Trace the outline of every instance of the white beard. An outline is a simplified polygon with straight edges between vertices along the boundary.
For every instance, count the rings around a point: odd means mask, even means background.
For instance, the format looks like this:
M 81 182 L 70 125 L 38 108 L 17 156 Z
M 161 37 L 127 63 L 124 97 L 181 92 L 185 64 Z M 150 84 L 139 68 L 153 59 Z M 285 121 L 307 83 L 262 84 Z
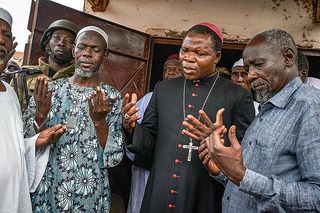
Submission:
M 97 72 L 94 71 L 90 72 L 86 72 L 80 69 L 81 68 L 76 68 L 75 70 L 76 74 L 77 74 L 82 77 L 85 78 L 90 78 L 96 75 Z

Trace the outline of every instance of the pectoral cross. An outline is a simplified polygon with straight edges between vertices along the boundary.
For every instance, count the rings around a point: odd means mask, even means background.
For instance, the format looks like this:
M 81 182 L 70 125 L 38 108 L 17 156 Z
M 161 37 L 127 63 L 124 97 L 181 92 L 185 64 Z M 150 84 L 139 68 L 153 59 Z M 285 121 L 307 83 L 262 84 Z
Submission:
M 184 150 L 185 149 L 188 149 L 188 154 L 187 161 L 191 161 L 192 154 L 192 150 L 198 150 L 198 146 L 193 146 L 193 143 L 191 139 L 190 140 L 190 141 L 188 145 L 183 145 Z

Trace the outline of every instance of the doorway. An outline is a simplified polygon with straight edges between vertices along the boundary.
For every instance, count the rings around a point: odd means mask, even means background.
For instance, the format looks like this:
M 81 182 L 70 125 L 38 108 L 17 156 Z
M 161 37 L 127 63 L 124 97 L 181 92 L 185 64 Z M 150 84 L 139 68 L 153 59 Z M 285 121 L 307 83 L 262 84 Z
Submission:
M 146 93 L 153 91 L 154 87 L 158 81 L 162 81 L 162 75 L 165 62 L 168 56 L 172 54 L 179 53 L 182 42 L 182 39 L 158 38 L 153 37 L 151 40 L 151 60 L 149 68 L 148 77 L 146 88 Z M 242 51 L 246 45 L 224 43 L 222 51 L 222 55 L 221 59 L 217 65 L 217 67 L 225 67 L 230 71 L 234 63 L 242 57 Z
M 155 85 L 158 81 L 162 80 L 163 67 L 166 60 L 168 56 L 175 53 L 179 53 L 180 48 L 182 43 L 182 39 L 158 38 L 153 37 L 151 40 L 151 62 L 149 67 L 148 78 L 146 88 L 146 93 L 152 91 Z M 221 59 L 217 65 L 217 67 L 225 67 L 230 73 L 232 67 L 235 62 L 242 58 L 242 54 L 244 47 L 245 49 L 246 44 L 238 44 L 225 42 L 223 46 Z M 309 64 L 309 77 L 314 77 L 320 79 L 320 69 L 319 71 L 320 63 L 320 51 L 304 49 L 299 49 L 307 56 Z

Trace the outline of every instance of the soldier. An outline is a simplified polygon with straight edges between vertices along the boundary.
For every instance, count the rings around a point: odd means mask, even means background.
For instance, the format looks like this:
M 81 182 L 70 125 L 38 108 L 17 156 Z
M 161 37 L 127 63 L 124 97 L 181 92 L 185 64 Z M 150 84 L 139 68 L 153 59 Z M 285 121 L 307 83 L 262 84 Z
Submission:
M 22 68 L 25 72 L 18 75 L 18 94 L 20 103 L 23 109 L 28 103 L 29 98 L 33 93 L 36 80 L 39 75 L 43 76 L 46 80 L 50 81 L 55 80 L 61 78 L 65 78 L 69 77 L 73 75 L 74 68 L 73 61 L 72 50 L 74 43 L 76 34 L 78 33 L 78 27 L 73 23 L 67 20 L 61 19 L 53 22 L 46 30 L 43 34 L 40 43 L 42 50 L 45 52 L 45 56 L 39 58 L 37 66 L 23 66 Z

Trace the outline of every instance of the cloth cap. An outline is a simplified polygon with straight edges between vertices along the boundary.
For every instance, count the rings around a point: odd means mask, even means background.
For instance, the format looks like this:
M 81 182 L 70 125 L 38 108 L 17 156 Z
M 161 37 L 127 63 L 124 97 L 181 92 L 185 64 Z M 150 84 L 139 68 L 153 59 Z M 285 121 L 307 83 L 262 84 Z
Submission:
M 232 69 L 237 66 L 244 66 L 243 59 L 242 58 L 240 59 L 234 63 L 233 67 L 232 68 Z
M 107 45 L 107 47 L 109 46 L 108 43 L 108 35 L 101 29 L 95 26 L 88 26 L 83 28 L 78 32 L 78 33 L 76 37 L 75 42 L 77 45 L 77 41 L 80 34 L 87 31 L 93 31 L 99 33 L 104 39 Z
M 10 26 L 11 28 L 12 26 L 12 18 L 9 12 L 6 10 L 0 7 L 0 19 L 1 19 L 7 22 Z
M 223 43 L 224 39 L 223 40 L 223 36 L 221 32 L 218 28 L 218 27 L 213 24 L 207 22 L 203 22 L 203 23 L 196 24 L 199 25 L 204 26 L 210 29 L 220 38 L 222 43 Z
M 178 61 L 179 61 L 179 54 L 175 54 L 177 53 L 170 55 L 166 60 L 166 62 L 164 63 L 166 63 L 173 60 Z

